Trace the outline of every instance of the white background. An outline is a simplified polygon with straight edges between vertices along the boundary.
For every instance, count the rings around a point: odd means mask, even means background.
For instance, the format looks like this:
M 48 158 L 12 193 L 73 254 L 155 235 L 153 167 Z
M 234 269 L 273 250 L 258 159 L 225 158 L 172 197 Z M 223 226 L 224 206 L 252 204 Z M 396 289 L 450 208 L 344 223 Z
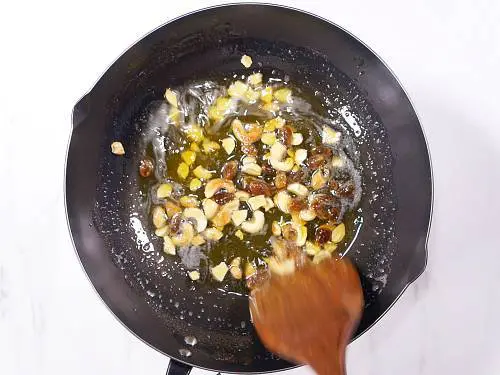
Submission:
M 328 1 L 290 1 L 286 3 L 328 18 L 351 31 L 379 53 L 396 73 L 411 97 L 425 129 L 430 146 L 435 178 L 435 204 L 427 270 L 379 324 L 349 347 L 348 364 L 349 375 L 411 375 L 422 374 L 487 375 L 500 373 L 499 315 L 500 253 L 499 236 L 500 130 L 500 3 L 496 0 L 429 1 L 332 0 Z M 219 1 L 103 1 L 4 1 L 0 9 L 0 374 L 163 374 L 168 360 L 128 333 L 103 305 L 85 277 L 74 254 L 66 226 L 63 201 L 63 179 L 65 152 L 70 130 L 70 116 L 73 105 L 93 84 L 110 63 L 127 47 L 153 28 L 174 17 Z M 312 373 L 306 368 L 291 371 L 296 374 Z

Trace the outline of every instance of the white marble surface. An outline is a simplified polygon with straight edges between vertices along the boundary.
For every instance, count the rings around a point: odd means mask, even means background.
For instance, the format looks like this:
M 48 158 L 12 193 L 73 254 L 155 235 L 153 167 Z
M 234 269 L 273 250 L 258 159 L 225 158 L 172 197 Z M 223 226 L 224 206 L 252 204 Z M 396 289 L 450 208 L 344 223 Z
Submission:
M 499 315 L 500 311 L 500 246 L 498 225 L 500 170 L 499 70 L 500 61 L 500 4 L 497 0 L 419 1 L 289 1 L 288 4 L 322 15 L 347 28 L 377 51 L 397 74 L 414 102 L 428 137 L 433 161 L 435 184 L 434 220 L 429 245 L 429 265 L 424 275 L 410 287 L 393 309 L 370 331 L 349 347 L 348 362 L 349 375 L 429 375 L 434 374 L 487 375 L 500 373 Z M 82 2 L 4 2 L 0 14 L 0 193 L 0 374 L 163 374 L 168 360 L 132 336 L 117 322 L 92 289 L 77 261 L 67 231 L 63 202 L 63 179 L 65 152 L 70 130 L 70 114 L 73 105 L 110 63 L 129 45 L 151 29 L 176 16 L 219 1 L 102 1 L 89 0 Z M 297 374 L 312 373 L 306 367 L 289 372 Z

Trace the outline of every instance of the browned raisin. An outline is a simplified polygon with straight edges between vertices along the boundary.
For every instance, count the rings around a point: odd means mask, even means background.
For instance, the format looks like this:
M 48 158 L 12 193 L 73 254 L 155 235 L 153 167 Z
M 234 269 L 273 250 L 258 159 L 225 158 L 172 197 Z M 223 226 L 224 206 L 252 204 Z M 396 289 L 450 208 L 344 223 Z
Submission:
M 258 153 L 258 151 L 255 145 L 251 144 L 242 144 L 241 146 L 241 150 L 245 155 L 253 157 L 257 157 Z
M 153 161 L 149 158 L 145 158 L 140 161 L 139 171 L 141 176 L 144 177 L 149 177 L 152 173 L 154 169 L 154 165 Z
M 297 182 L 303 183 L 307 180 L 308 176 L 308 171 L 305 169 L 299 169 L 298 171 L 294 172 L 290 172 L 287 177 L 288 184 L 294 183 Z
M 178 233 L 180 228 L 180 225 L 182 221 L 182 217 L 180 213 L 177 213 L 171 218 L 169 224 L 171 233 Z
M 295 198 L 291 198 L 290 201 L 288 208 L 290 211 L 291 212 L 298 212 L 307 207 L 307 202 L 305 198 L 301 197 L 293 197 Z
M 315 241 L 318 245 L 322 245 L 330 241 L 331 241 L 332 231 L 332 230 L 331 226 L 327 225 L 321 225 L 320 227 L 316 228 L 315 233 Z
M 327 163 L 327 157 L 323 154 L 314 154 L 316 155 L 312 155 L 306 160 L 306 164 L 311 170 L 315 170 L 323 166 Z
M 342 197 L 353 198 L 354 194 L 355 187 L 353 183 L 351 181 L 343 182 L 339 183 L 339 182 L 335 180 L 331 180 L 329 183 L 329 188 L 334 191 L 336 195 Z
M 262 172 L 263 176 L 269 177 L 273 177 L 276 173 L 276 171 L 266 160 L 266 162 L 262 164 Z
M 222 205 L 223 205 L 233 200 L 235 196 L 234 193 L 229 193 L 226 189 L 222 188 L 215 193 L 212 198 L 217 204 Z
M 275 178 L 274 181 L 275 187 L 278 189 L 284 189 L 287 185 L 287 177 L 286 173 L 280 171 L 280 172 L 277 173 Z
M 273 187 L 269 184 L 261 179 L 250 177 L 246 177 L 243 181 L 243 189 L 249 193 L 254 196 L 259 195 L 272 196 L 274 191 Z
M 340 205 L 338 199 L 328 194 L 317 194 L 313 199 L 311 205 L 312 208 L 315 212 L 318 218 L 325 220 L 330 220 L 335 222 L 338 220 L 340 212 Z
M 238 162 L 235 160 L 226 163 L 222 168 L 221 173 L 223 178 L 229 180 L 233 180 L 237 173 L 238 169 Z
M 333 154 L 333 153 L 332 149 L 323 145 L 319 145 L 321 146 L 314 147 L 310 152 L 311 155 L 319 155 L 319 154 L 323 155 L 327 158 L 332 158 Z
M 293 131 L 291 127 L 289 126 L 283 126 L 282 128 L 278 129 L 277 130 L 277 137 L 276 137 L 279 142 L 288 147 L 290 147 L 292 144 Z

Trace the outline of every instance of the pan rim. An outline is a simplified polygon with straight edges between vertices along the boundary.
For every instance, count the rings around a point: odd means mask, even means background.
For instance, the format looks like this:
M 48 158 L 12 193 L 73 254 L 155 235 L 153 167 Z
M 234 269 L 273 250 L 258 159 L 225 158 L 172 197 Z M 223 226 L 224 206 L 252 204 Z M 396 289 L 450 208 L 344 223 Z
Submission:
M 375 320 L 361 332 L 351 339 L 350 343 L 354 342 L 382 319 L 392 308 L 411 284 L 415 282 L 425 271 L 428 261 L 428 245 L 432 222 L 434 203 L 434 178 L 429 143 L 419 115 L 414 104 L 402 83 L 395 73 L 379 55 L 359 38 L 343 27 L 328 19 L 308 11 L 290 6 L 265 2 L 241 2 L 214 5 L 194 10 L 174 18 L 160 25 L 138 38 L 125 49 L 116 59 L 111 62 L 91 87 L 76 103 L 71 112 L 72 126 L 67 144 L 64 168 L 64 202 L 66 221 L 74 252 L 87 279 L 103 304 L 116 320 L 138 339 L 147 345 L 170 359 L 186 365 L 204 370 L 219 372 L 220 369 L 205 367 L 193 364 L 184 358 L 168 354 L 148 342 L 129 327 L 117 316 L 103 298 L 96 288 L 85 268 L 79 255 L 73 236 L 68 211 L 67 186 L 67 166 L 72 138 L 75 127 L 74 119 L 76 107 L 91 93 L 108 71 L 125 53 L 142 40 L 162 28 L 181 19 L 207 11 L 226 7 L 245 6 L 257 6 L 275 8 L 279 8 L 304 14 L 318 21 L 324 22 L 342 31 L 359 43 L 374 55 L 383 65 L 396 81 L 404 93 L 418 121 L 419 127 L 422 133 L 429 160 L 430 184 L 430 202 L 428 223 L 425 240 L 423 244 L 424 260 L 420 270 L 409 277 L 406 284 L 388 307 L 381 313 L 379 317 Z M 224 373 L 231 374 L 245 373 L 250 374 L 263 374 L 294 369 L 305 365 L 289 362 L 290 366 L 278 370 L 258 371 L 229 371 L 223 370 Z

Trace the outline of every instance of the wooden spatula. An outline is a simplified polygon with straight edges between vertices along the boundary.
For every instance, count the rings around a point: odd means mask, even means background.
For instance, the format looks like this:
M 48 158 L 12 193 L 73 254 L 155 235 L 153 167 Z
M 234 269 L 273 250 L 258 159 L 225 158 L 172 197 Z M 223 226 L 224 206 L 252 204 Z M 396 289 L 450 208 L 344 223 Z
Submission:
M 358 274 L 351 262 L 345 259 L 339 260 L 328 259 L 317 265 L 311 263 L 288 275 L 274 275 L 267 281 L 251 292 L 250 305 L 253 322 L 260 337 L 266 347 L 281 356 L 295 362 L 309 364 L 320 375 L 345 375 L 345 350 L 351 336 L 356 328 L 362 313 L 363 305 L 363 295 Z

